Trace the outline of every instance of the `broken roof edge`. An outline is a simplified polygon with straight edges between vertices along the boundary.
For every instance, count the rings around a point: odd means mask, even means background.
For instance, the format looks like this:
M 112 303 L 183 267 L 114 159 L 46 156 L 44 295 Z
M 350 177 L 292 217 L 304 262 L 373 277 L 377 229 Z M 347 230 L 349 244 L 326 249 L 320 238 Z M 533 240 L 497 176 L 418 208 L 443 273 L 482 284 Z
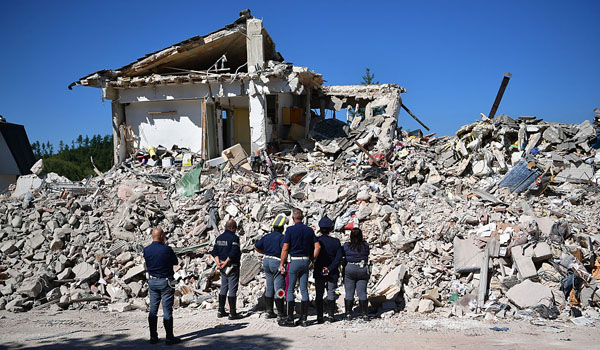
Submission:
M 396 84 L 391 83 L 389 84 L 374 84 L 364 85 L 360 84 L 356 85 L 323 85 L 322 89 L 325 94 L 331 96 L 358 96 L 363 94 L 374 93 L 383 93 L 390 92 L 405 93 L 406 89 Z
M 69 84 L 67 89 L 71 90 L 75 85 L 98 87 L 105 87 L 107 81 L 128 73 L 132 70 L 141 70 L 145 67 L 157 62 L 174 54 L 190 50 L 235 33 L 245 31 L 245 24 L 248 19 L 254 18 L 250 13 L 249 8 L 240 12 L 240 17 L 232 23 L 203 36 L 197 35 L 146 55 L 118 69 L 103 69 L 89 74 Z M 92 80 L 96 80 L 97 84 L 89 84 L 83 83 Z M 268 36 L 274 44 L 272 38 Z
M 105 79 L 100 75 L 94 75 L 87 79 L 81 80 L 79 85 L 100 88 L 109 88 L 119 89 L 136 88 L 148 86 L 163 85 L 171 85 L 204 83 L 231 83 L 235 81 L 244 82 L 254 80 L 261 80 L 273 78 L 278 78 L 291 81 L 297 78 L 304 85 L 311 88 L 320 88 L 323 82 L 322 75 L 302 66 L 294 66 L 292 63 L 284 62 L 269 61 L 265 69 L 251 73 L 245 72 L 235 74 L 233 73 L 212 73 L 192 72 L 185 74 L 170 74 L 166 75 L 154 74 L 146 76 L 126 77 L 117 76 L 115 80 L 109 80 Z

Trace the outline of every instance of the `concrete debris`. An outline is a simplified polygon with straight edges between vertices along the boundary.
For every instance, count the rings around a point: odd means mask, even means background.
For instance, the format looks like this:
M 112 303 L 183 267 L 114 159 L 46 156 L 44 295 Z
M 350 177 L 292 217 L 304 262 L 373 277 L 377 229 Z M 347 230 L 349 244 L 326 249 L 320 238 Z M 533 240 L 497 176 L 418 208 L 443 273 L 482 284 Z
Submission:
M 384 113 L 347 124 L 333 120 L 315 120 L 306 140 L 316 145 L 313 151 L 299 153 L 297 148 L 263 153 L 264 166 L 256 166 L 240 146 L 223 151 L 222 162 L 206 162 L 195 167 L 179 165 L 153 166 L 130 158 L 107 172 L 84 183 L 70 184 L 51 174 L 22 176 L 10 197 L 0 197 L 0 307 L 15 312 L 25 311 L 55 299 L 62 308 L 87 307 L 72 301 L 98 297 L 103 308 L 110 297 L 110 309 L 117 312 L 146 308 L 149 293 L 140 249 L 150 243 L 152 227 L 162 226 L 181 263 L 175 268 L 176 286 L 175 306 L 191 308 L 216 308 L 219 278 L 214 262 L 209 258 L 210 246 L 229 218 L 238 221 L 242 259 L 240 268 L 239 309 L 250 310 L 260 303 L 264 280 L 261 257 L 253 250 L 253 243 L 270 231 L 273 218 L 281 212 L 289 216 L 293 207 L 304 209 L 307 224 L 316 228 L 320 218 L 326 214 L 335 221 L 336 231 L 331 234 L 346 243 L 351 228 L 360 227 L 371 248 L 372 271 L 368 286 L 370 304 L 387 316 L 390 310 L 448 313 L 460 317 L 492 309 L 498 317 L 511 317 L 520 309 L 578 302 L 584 310 L 598 309 L 600 295 L 593 295 L 600 272 L 600 223 L 596 218 L 600 208 L 600 188 L 591 180 L 600 169 L 600 158 L 595 147 L 597 126 L 587 123 L 572 125 L 545 122 L 532 118 L 516 120 L 503 115 L 461 127 L 454 137 L 436 137 L 396 130 L 393 116 Z M 193 189 L 180 196 L 175 189 L 185 175 L 194 172 Z M 575 273 L 588 284 L 566 284 L 562 281 Z M 486 250 L 489 254 L 487 280 L 481 271 Z M 346 107 L 341 89 L 330 93 Z M 580 300 L 574 301 L 563 285 L 575 290 Z M 483 308 L 478 302 L 478 292 L 486 299 Z M 348 91 L 358 95 L 361 91 L 349 87 Z M 310 283 L 311 301 L 316 292 Z M 338 287 L 341 302 L 344 290 Z M 567 171 L 569 176 L 556 176 Z

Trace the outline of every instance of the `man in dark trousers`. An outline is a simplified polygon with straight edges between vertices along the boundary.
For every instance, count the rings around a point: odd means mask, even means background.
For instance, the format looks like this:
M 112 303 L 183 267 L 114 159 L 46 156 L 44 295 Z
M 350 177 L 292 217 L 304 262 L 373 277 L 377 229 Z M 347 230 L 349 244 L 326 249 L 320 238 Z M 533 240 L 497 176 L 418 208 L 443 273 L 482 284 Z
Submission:
M 150 344 L 156 344 L 159 340 L 157 331 L 158 309 L 162 299 L 163 315 L 163 323 L 166 334 L 166 345 L 178 344 L 181 340 L 173 335 L 173 317 L 172 313 L 175 283 L 174 278 L 173 266 L 178 264 L 178 260 L 173 250 L 165 244 L 166 238 L 162 228 L 155 228 L 152 232 L 152 243 L 144 249 L 143 253 L 148 277 L 148 282 L 150 298 L 150 309 L 148 318 L 150 331 Z
M 241 318 L 236 311 L 236 301 L 239 279 L 241 250 L 240 252 L 239 238 L 235 233 L 237 229 L 237 223 L 233 220 L 227 220 L 225 227 L 225 231 L 217 237 L 211 254 L 214 258 L 221 276 L 221 286 L 219 296 L 219 305 L 217 317 L 222 317 L 229 316 L 230 321 Z M 225 302 L 227 299 L 229 303 L 229 315 L 225 311 Z
M 262 237 L 254 246 L 255 250 L 261 254 L 264 254 L 263 264 L 266 280 L 266 290 L 264 296 L 267 314 L 267 318 L 273 318 L 278 317 L 278 323 L 283 323 L 285 319 L 284 302 L 284 297 L 285 279 L 279 270 L 281 253 L 284 238 L 283 233 L 284 227 L 287 220 L 285 214 L 279 214 L 274 220 L 272 224 L 274 231 Z M 274 313 L 273 306 L 274 301 L 277 309 L 277 315 Z
M 329 316 L 329 321 L 334 323 L 334 317 L 336 309 L 335 298 L 335 291 L 339 276 L 339 266 L 341 262 L 342 254 L 343 250 L 339 239 L 328 236 L 334 227 L 334 222 L 325 215 L 319 222 L 320 231 L 322 234 L 318 239 L 321 249 L 314 266 L 314 274 L 316 290 L 317 323 L 324 323 L 323 313 L 324 309 L 323 296 L 325 288 L 327 289 L 326 305 Z
M 299 279 L 301 295 L 301 306 L 300 325 L 304 327 L 308 326 L 307 319 L 309 299 L 308 290 L 308 278 L 310 261 L 315 259 L 319 254 L 320 246 L 314 233 L 313 229 L 302 223 L 304 217 L 301 209 L 294 209 L 292 212 L 293 225 L 287 228 L 284 238 L 284 244 L 282 249 L 280 265 L 280 273 L 285 274 L 286 272 L 284 264 L 287 260 L 289 252 L 290 258 L 289 270 L 288 272 L 289 282 L 286 294 L 287 306 L 287 318 L 283 326 L 295 326 L 293 313 L 295 308 L 294 293 L 296 282 Z

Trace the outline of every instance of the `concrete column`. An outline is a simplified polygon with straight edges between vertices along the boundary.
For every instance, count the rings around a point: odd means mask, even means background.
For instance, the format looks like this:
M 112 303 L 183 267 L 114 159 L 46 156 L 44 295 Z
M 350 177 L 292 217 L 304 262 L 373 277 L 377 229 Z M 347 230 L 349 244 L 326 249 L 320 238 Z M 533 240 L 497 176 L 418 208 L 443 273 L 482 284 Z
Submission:
M 251 135 L 251 152 L 265 148 L 267 143 L 266 122 L 266 97 L 262 90 L 257 87 L 254 81 L 249 81 L 249 118 Z
M 247 19 L 247 51 L 248 71 L 251 73 L 264 68 L 264 51 L 263 42 L 264 40 L 262 31 L 263 27 L 262 24 L 262 20 L 256 19 Z
M 307 138 L 309 132 L 312 114 L 311 116 L 311 89 L 307 87 L 306 91 L 305 110 L 305 138 Z
M 119 145 L 121 138 L 120 129 L 120 125 L 126 122 L 124 105 L 116 101 L 111 101 L 112 115 L 113 139 L 113 165 L 125 160 L 120 158 L 119 154 L 124 152 L 119 152 Z

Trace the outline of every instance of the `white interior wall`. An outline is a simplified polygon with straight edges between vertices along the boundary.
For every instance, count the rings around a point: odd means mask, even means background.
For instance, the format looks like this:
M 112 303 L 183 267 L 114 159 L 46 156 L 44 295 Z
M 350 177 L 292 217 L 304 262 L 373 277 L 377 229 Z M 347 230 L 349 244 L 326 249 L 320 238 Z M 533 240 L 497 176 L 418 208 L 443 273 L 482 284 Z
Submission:
M 178 100 L 175 101 L 139 102 L 129 104 L 126 108 L 126 124 L 131 126 L 139 148 L 144 148 L 151 145 L 156 146 L 161 145 L 170 149 L 175 144 L 181 147 L 187 147 L 196 152 L 200 152 L 202 143 L 202 100 Z M 149 112 L 166 112 L 169 111 L 176 111 L 176 113 L 154 115 L 150 115 Z
M 2 134 L 0 134 L 0 174 L 20 175 L 20 171 L 16 162 Z

